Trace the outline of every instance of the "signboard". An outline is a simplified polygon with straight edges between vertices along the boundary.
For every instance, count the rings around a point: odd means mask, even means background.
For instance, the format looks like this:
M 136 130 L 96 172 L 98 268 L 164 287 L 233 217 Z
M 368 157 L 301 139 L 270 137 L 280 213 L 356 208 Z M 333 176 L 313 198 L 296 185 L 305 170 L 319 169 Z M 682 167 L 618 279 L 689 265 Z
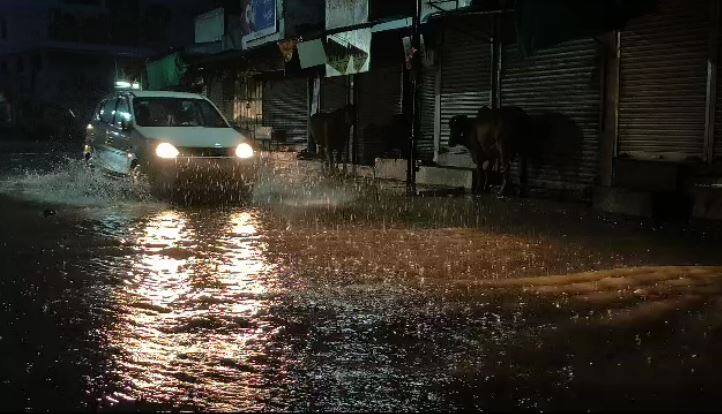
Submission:
M 321 39 L 314 39 L 314 40 L 298 43 L 298 51 L 301 69 L 305 69 L 311 67 L 323 65 L 326 63 L 327 59 L 323 43 Z
M 336 28 L 350 26 L 368 22 L 369 8 L 368 0 L 325 0 L 326 8 L 325 12 L 326 20 L 326 29 L 328 30 Z
M 218 8 L 198 16 L 195 19 L 195 44 L 214 42 L 222 40 L 224 33 L 224 8 Z
M 277 32 L 277 13 L 276 0 L 241 0 L 242 14 L 241 18 L 242 22 L 241 26 L 243 31 L 245 41 L 260 38 Z
M 356 74 L 369 71 L 371 58 L 371 45 L 372 33 L 370 28 L 365 29 L 361 29 L 329 35 L 327 39 L 326 48 L 327 61 L 326 64 L 326 77 Z

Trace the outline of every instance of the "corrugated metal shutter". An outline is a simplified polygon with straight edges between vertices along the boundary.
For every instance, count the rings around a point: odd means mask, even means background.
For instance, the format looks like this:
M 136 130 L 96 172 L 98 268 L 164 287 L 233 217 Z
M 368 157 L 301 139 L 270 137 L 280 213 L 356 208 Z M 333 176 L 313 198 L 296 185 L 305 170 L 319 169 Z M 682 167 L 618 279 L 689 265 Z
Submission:
M 581 39 L 562 43 L 556 47 L 538 51 L 534 56 L 524 59 L 515 45 L 506 48 L 502 59 L 502 106 L 518 106 L 528 112 L 536 121 L 534 159 L 529 161 L 528 178 L 531 186 L 558 189 L 582 189 L 591 185 L 596 175 L 600 109 L 600 85 L 598 75 L 597 43 L 592 39 Z M 513 168 L 518 176 L 518 159 Z
M 722 58 L 722 34 L 718 34 L 718 64 L 716 86 L 716 102 L 715 109 L 713 154 L 712 155 L 713 161 L 719 162 L 722 161 L 722 70 L 719 69 L 719 59 Z
M 358 75 L 356 84 L 358 93 L 358 134 L 359 138 L 358 149 L 359 162 L 363 164 L 372 164 L 375 158 L 383 153 L 386 145 L 382 137 L 372 133 L 367 134 L 366 128 L 371 124 L 382 126 L 390 123 L 394 115 L 402 113 L 402 69 L 400 65 L 374 68 L 369 72 Z
M 714 130 L 714 139 L 713 156 L 712 154 L 713 161 L 718 162 L 722 161 L 722 72 L 718 72 L 717 87 L 717 92 L 716 90 L 717 97 Z
M 307 142 L 308 102 L 308 80 L 304 78 L 290 78 L 278 80 L 265 80 L 263 86 L 263 125 L 271 127 L 275 130 L 286 134 L 286 142 L 290 144 L 301 144 Z
M 448 146 L 449 134 L 449 128 L 448 123 L 451 117 L 461 114 L 474 115 L 478 112 L 479 108 L 490 104 L 491 73 L 491 53 L 488 41 L 488 33 L 479 22 L 470 25 L 454 24 L 446 28 L 444 34 L 444 43 L 441 47 L 442 58 L 441 123 L 441 146 Z
M 227 77 L 222 80 L 222 105 L 218 105 L 224 116 L 229 122 L 234 123 L 234 116 L 233 109 L 234 99 L 236 91 L 235 84 L 235 80 L 231 77 Z
M 223 110 L 223 84 L 222 80 L 220 76 L 214 76 L 209 79 L 206 92 L 207 96 L 219 109 Z
M 619 115 L 619 155 L 633 158 L 678 161 L 683 160 L 702 159 L 705 121 L 706 71 L 708 49 L 709 23 L 709 0 L 659 0 L 657 12 L 631 21 L 621 34 L 621 81 Z
M 420 133 L 417 140 L 417 155 L 420 160 L 427 161 L 433 160 L 434 154 L 434 137 L 435 115 L 435 94 L 436 68 L 429 67 L 423 69 L 421 80 L 419 87 L 420 113 Z
M 338 77 L 322 78 L 321 81 L 321 106 L 323 112 L 329 112 L 342 107 L 346 105 L 348 98 L 347 83 L 348 81 L 346 76 L 336 76 Z

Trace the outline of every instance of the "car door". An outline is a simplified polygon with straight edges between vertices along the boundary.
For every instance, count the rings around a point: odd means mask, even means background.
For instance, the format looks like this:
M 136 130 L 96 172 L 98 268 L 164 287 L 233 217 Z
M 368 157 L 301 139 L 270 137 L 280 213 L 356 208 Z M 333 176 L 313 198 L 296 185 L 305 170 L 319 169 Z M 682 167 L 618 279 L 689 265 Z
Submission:
M 98 135 L 97 140 L 99 144 L 97 148 L 98 152 L 97 157 L 101 167 L 112 172 L 119 173 L 126 173 L 124 155 L 122 151 L 116 147 L 117 141 L 114 125 L 118 100 L 117 96 L 107 100 L 101 110 Z
M 96 156 L 97 154 L 97 149 L 101 141 L 99 137 L 102 132 L 103 134 L 100 124 L 100 113 L 105 103 L 105 100 L 102 100 L 96 107 L 91 119 L 89 123 L 86 128 L 85 143 L 88 146 L 83 150 L 87 154 L 94 149 L 96 150 Z M 101 140 L 104 142 L 104 135 Z
M 110 150 L 109 154 L 112 158 L 113 170 L 125 174 L 129 173 L 135 153 L 135 144 L 132 142 L 131 117 L 130 105 L 126 97 L 121 96 L 117 100 L 113 121 L 107 129 L 108 136 L 106 140 Z
M 93 148 L 94 152 L 93 159 L 93 163 L 99 167 L 106 169 L 110 169 L 109 161 L 110 157 L 108 156 L 109 150 L 108 132 L 107 130 L 110 123 L 112 123 L 113 115 L 117 101 L 115 98 L 107 98 L 101 103 L 99 111 L 98 110 L 97 120 L 94 124 L 93 136 L 94 140 Z

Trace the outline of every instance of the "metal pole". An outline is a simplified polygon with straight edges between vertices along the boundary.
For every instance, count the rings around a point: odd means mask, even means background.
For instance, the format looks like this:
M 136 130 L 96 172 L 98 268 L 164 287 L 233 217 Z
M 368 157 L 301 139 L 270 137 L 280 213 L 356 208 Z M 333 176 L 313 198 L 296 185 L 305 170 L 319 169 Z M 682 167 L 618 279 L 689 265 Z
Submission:
M 412 47 L 415 51 L 411 58 L 411 109 L 412 121 L 411 132 L 409 136 L 409 151 L 407 165 L 407 192 L 412 195 L 416 195 L 417 191 L 416 184 L 417 161 L 416 146 L 420 122 L 419 118 L 420 114 L 418 98 L 418 86 L 420 75 L 420 61 L 419 57 L 421 46 L 420 35 L 421 37 L 421 24 L 420 26 L 422 0 L 417 0 L 413 22 L 412 43 Z
M 717 82 L 719 58 L 720 8 L 720 4 L 719 0 L 714 0 L 711 4 L 711 13 L 713 21 L 710 30 L 709 50 L 707 64 L 707 80 L 706 101 L 705 124 L 704 153 L 703 159 L 709 164 L 714 160 L 715 138 L 716 133 L 715 128 L 715 119 L 717 96 Z

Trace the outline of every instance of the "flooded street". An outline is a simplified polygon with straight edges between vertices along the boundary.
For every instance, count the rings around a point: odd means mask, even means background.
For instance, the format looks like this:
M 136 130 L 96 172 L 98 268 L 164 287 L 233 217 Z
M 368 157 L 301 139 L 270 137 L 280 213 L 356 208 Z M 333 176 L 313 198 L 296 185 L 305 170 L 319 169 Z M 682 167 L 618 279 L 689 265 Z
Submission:
M 701 229 L 661 228 L 600 218 L 585 206 L 527 199 L 404 197 L 392 186 L 321 178 L 313 168 L 289 159 L 266 159 L 252 198 L 246 205 L 177 206 L 158 200 L 131 183 L 88 170 L 78 160 L 62 152 L 14 150 L 2 154 L 0 176 L 0 401 L 0 410 L 141 409 L 399 411 L 485 409 L 718 409 L 722 336 L 722 258 L 719 239 Z

